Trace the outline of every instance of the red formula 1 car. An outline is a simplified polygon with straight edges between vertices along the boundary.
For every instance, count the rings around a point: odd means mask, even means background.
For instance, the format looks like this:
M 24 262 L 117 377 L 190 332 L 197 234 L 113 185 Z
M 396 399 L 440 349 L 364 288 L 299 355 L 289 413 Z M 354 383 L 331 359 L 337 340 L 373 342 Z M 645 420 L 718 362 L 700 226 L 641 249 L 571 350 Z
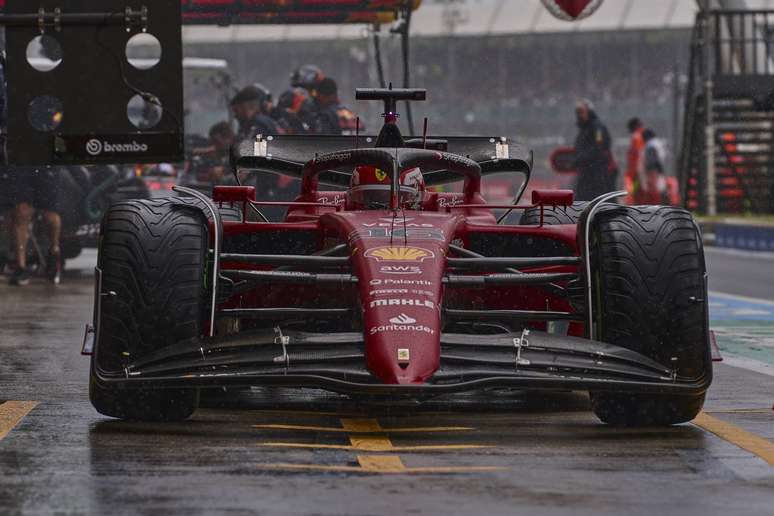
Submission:
M 607 202 L 621 192 L 586 203 L 573 202 L 571 191 L 534 190 L 531 204 L 492 206 L 479 194 L 482 176 L 506 172 L 529 176 L 532 156 L 504 137 L 403 138 L 396 124 L 396 102 L 424 99 L 424 90 L 358 90 L 357 98 L 385 101 L 385 123 L 378 137 L 260 137 L 234 150 L 234 170 L 291 175 L 302 179 L 302 192 L 295 203 L 257 202 L 252 187 L 216 187 L 212 199 L 178 187 L 188 197 L 124 202 L 114 205 L 102 222 L 93 326 L 88 329 L 85 351 L 91 354 L 90 401 L 102 414 L 127 419 L 167 420 L 187 418 L 196 409 L 201 388 L 274 385 L 321 388 L 342 393 L 419 400 L 451 392 L 497 388 L 589 391 L 595 415 L 611 424 L 672 424 L 691 420 L 701 408 L 711 377 L 705 266 L 699 232 L 689 212 L 671 207 L 626 207 Z M 424 187 L 463 180 L 462 193 L 428 193 Z M 280 204 L 288 209 L 281 222 L 268 222 L 260 211 Z M 506 224 L 508 211 L 521 210 L 519 224 Z

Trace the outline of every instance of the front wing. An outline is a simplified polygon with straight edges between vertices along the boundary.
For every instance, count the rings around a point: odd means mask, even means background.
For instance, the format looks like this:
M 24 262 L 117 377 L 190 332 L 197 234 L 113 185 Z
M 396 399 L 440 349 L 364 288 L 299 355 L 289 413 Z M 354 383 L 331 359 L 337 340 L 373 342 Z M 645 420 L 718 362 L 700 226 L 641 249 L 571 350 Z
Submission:
M 560 336 L 538 331 L 484 335 L 446 333 L 441 336 L 441 366 L 425 384 L 399 385 L 383 384 L 365 368 L 364 341 L 361 333 L 345 333 L 267 332 L 263 331 L 219 338 L 198 339 L 164 348 L 128 365 L 121 374 L 109 374 L 99 369 L 98 348 L 94 350 L 93 373 L 97 383 L 127 388 L 166 388 L 276 385 L 317 388 L 348 394 L 371 394 L 420 399 L 446 393 L 503 387 L 537 390 L 581 390 L 695 395 L 706 391 L 711 381 L 709 377 L 689 378 L 638 353 L 621 347 L 577 337 Z

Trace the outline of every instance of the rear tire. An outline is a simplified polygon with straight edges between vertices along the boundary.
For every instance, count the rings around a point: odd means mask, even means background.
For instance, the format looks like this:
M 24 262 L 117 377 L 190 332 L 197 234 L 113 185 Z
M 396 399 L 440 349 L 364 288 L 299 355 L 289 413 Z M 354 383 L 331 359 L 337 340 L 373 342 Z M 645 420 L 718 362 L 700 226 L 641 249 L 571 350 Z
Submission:
M 712 377 L 706 314 L 707 293 L 705 279 L 705 264 L 700 234 L 690 213 L 680 208 L 657 206 L 613 206 L 602 208 L 594 220 L 591 230 L 592 282 L 595 287 L 594 314 L 597 339 L 636 351 L 677 372 L 678 380 L 694 381 Z M 705 395 L 673 396 L 654 394 L 639 394 L 590 392 L 592 408 L 599 419 L 608 424 L 623 426 L 656 426 L 677 424 L 692 420 L 702 408 Z
M 106 375 L 121 374 L 130 361 L 151 352 L 201 335 L 203 315 L 208 305 L 205 284 L 209 241 L 207 220 L 198 208 L 185 205 L 177 199 L 127 201 L 115 204 L 109 209 L 102 223 L 98 264 L 102 272 L 102 293 L 116 293 L 102 297 L 101 316 L 98 322 L 99 338 L 92 364 L 90 399 L 97 411 L 111 417 L 148 421 L 169 421 L 186 419 L 196 410 L 199 397 L 197 389 L 121 389 L 98 383 L 94 371 L 98 368 Z

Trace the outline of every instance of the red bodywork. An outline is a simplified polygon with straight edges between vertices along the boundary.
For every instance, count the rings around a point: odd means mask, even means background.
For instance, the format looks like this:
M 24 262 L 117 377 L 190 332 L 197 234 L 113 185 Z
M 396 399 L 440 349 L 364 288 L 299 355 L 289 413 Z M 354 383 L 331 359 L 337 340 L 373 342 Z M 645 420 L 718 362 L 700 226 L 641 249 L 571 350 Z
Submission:
M 294 232 L 314 235 L 316 251 L 341 243 L 348 244 L 352 273 L 360 279 L 356 287 L 266 286 L 231 299 L 221 307 L 326 306 L 343 298 L 356 299 L 361 310 L 351 326 L 362 327 L 367 369 L 384 384 L 424 384 L 439 368 L 442 325 L 441 308 L 485 309 L 572 310 L 566 300 L 553 297 L 537 286 L 447 289 L 442 282 L 448 272 L 446 260 L 453 242 L 464 248 L 470 248 L 474 241 L 493 236 L 554 243 L 573 256 L 577 255 L 576 226 L 499 226 L 492 211 L 478 192 L 480 181 L 468 181 L 463 193 L 428 193 L 420 210 L 347 210 L 345 192 L 316 191 L 317 182 L 308 177 L 297 203 L 287 203 L 289 210 L 283 223 L 224 222 L 224 247 L 229 249 L 231 240 L 248 237 L 259 242 L 278 232 L 287 240 L 294 240 Z M 216 202 L 254 203 L 254 189 L 241 187 L 216 187 L 213 198 Z M 572 192 L 556 190 L 533 192 L 533 203 L 551 206 L 572 204 Z M 553 266 L 528 272 L 576 272 L 576 266 Z M 582 323 L 571 323 L 568 335 L 583 335 Z M 538 322 L 531 327 L 545 329 L 545 323 Z M 227 268 L 237 268 L 237 264 L 223 264 Z

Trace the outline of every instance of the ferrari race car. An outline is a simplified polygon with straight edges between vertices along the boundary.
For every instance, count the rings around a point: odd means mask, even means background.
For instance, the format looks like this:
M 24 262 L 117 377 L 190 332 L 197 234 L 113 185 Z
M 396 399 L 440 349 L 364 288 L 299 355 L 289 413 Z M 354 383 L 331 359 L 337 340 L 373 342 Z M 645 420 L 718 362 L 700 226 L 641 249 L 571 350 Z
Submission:
M 593 411 L 603 422 L 619 425 L 668 425 L 691 420 L 701 408 L 712 376 L 708 323 L 706 274 L 700 233 L 690 213 L 676 207 L 622 206 L 608 202 L 626 193 L 615 192 L 586 203 L 574 202 L 571 190 L 534 190 L 530 204 L 489 205 L 480 193 L 481 178 L 497 172 L 529 176 L 533 157 L 506 137 L 402 137 L 397 125 L 396 102 L 425 99 L 425 90 L 358 89 L 357 99 L 384 101 L 386 119 L 379 136 L 260 136 L 233 149 L 234 170 L 280 174 L 301 178 L 301 193 L 295 202 L 258 202 L 252 186 L 215 187 L 212 197 L 176 186 L 181 197 L 115 203 L 102 221 L 93 325 L 88 327 L 83 352 L 91 355 L 90 398 L 99 413 L 120 418 L 146 420 L 181 420 L 195 412 L 201 389 L 258 386 L 320 388 L 356 396 L 420 400 L 464 390 L 588 390 Z M 260 210 L 280 205 L 288 209 L 281 222 L 269 222 Z M 462 181 L 461 192 L 432 193 L 425 187 Z M 512 209 L 522 213 L 518 224 L 505 224 Z

